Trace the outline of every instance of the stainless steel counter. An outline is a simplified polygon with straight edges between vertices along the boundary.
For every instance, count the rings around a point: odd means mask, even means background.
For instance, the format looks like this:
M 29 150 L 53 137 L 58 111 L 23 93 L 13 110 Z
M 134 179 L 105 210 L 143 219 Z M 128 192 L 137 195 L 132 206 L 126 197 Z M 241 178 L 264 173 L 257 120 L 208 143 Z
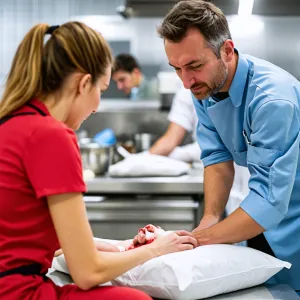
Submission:
M 112 178 L 108 176 L 99 177 L 86 182 L 88 190 L 84 198 L 85 199 L 88 216 L 94 235 L 108 238 L 125 239 L 130 237 L 136 234 L 136 229 L 150 223 L 158 225 L 167 230 L 184 229 L 190 231 L 194 229 L 198 224 L 203 215 L 203 182 L 202 169 L 191 169 L 189 174 L 177 177 Z
M 98 112 L 117 111 L 139 111 L 143 112 L 145 111 L 154 110 L 158 111 L 159 110 L 161 105 L 160 100 L 157 99 L 149 100 L 131 101 L 128 99 L 101 99 L 101 104 L 98 109 Z
M 87 194 L 101 195 L 120 194 L 148 194 L 171 195 L 198 195 L 203 193 L 203 175 L 201 169 L 191 169 L 189 174 L 176 177 L 159 177 L 119 178 L 113 178 L 108 176 L 98 177 L 93 180 L 86 182 L 88 191 Z
M 217 296 L 209 298 L 211 300 L 299 300 L 300 298 L 290 286 L 286 285 L 274 285 L 270 286 L 259 286 L 235 292 Z M 47 276 L 51 278 L 57 285 L 62 286 L 66 284 L 73 283 L 72 279 L 69 275 L 56 271 L 51 270 Z

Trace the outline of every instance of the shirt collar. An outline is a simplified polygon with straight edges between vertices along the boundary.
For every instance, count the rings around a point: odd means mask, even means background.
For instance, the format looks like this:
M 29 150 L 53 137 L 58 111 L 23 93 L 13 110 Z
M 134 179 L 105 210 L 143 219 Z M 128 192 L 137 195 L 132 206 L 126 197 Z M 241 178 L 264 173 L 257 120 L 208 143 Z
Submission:
M 147 84 L 146 80 L 144 76 L 143 75 L 139 86 L 137 87 L 140 89 L 146 88 L 145 87 Z
M 242 101 L 245 87 L 248 75 L 249 64 L 246 58 L 240 53 L 235 49 L 235 50 L 238 54 L 238 63 L 236 71 L 232 82 L 229 91 L 229 95 L 232 102 L 235 107 L 236 107 L 240 106 Z
M 143 87 L 144 83 L 144 77 L 142 76 L 140 83 L 138 86 L 132 87 L 130 92 L 129 97 L 131 100 L 135 100 L 140 89 Z
M 37 98 L 33 98 L 29 103 L 35 106 L 47 115 L 50 115 L 50 113 L 47 108 L 45 104 L 40 100 Z

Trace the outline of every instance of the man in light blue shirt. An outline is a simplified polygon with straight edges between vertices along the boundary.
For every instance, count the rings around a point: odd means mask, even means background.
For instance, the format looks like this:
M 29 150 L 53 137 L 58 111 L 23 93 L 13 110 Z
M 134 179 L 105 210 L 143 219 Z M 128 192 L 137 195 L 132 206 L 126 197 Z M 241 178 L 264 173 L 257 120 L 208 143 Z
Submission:
M 198 0 L 178 2 L 165 18 L 158 30 L 160 36 L 164 39 L 165 49 L 170 65 L 174 67 L 185 87 L 191 90 L 199 121 L 197 136 L 202 152 L 201 157 L 205 166 L 204 175 L 205 211 L 200 224 L 193 232 L 200 245 L 220 243 L 235 243 L 248 239 L 249 246 L 265 252 L 278 258 L 292 263 L 292 269 L 282 271 L 272 278 L 273 282 L 290 284 L 295 290 L 300 290 L 300 166 L 298 161 L 299 153 L 300 109 L 300 83 L 291 75 L 273 64 L 239 52 L 234 47 L 226 19 L 222 11 L 211 3 Z M 221 220 L 232 184 L 234 174 L 233 161 L 242 166 L 248 167 L 251 175 L 249 182 L 250 192 L 238 209 L 224 220 Z

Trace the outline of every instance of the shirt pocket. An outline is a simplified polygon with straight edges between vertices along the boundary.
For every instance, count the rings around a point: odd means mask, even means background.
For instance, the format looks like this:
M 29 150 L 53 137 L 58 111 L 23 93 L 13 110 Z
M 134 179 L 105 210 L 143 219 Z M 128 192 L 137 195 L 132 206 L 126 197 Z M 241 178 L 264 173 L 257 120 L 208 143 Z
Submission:
M 253 145 L 248 145 L 247 158 L 248 163 L 250 163 L 270 168 L 278 157 L 281 155 L 281 151 L 278 150 L 265 148 L 252 146 Z
M 249 187 L 256 190 L 260 195 L 265 195 L 266 199 L 269 201 L 270 196 L 272 191 L 272 184 L 273 180 L 272 171 L 272 167 L 275 162 L 281 154 L 281 151 L 277 150 L 258 147 L 253 146 L 248 144 L 247 162 L 249 171 L 251 175 L 251 179 L 250 182 Z
M 234 141 L 233 142 L 234 157 L 234 161 L 239 165 L 247 167 L 247 160 L 248 144 L 249 146 L 247 135 L 246 137 L 245 132 L 243 129 L 243 136 L 241 136 Z

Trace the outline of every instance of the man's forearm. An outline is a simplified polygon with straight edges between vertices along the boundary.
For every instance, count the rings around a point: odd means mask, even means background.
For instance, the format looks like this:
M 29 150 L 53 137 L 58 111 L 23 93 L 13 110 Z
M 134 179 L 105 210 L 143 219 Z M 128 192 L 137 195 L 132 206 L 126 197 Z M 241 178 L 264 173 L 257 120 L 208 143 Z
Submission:
M 193 231 L 193 236 L 198 240 L 198 245 L 219 244 L 227 244 L 236 243 L 247 240 L 265 231 L 265 229 L 261 226 L 245 212 L 242 208 L 238 208 L 238 209 L 225 219 L 213 226 L 203 230 L 197 230 Z
M 172 141 L 165 136 L 163 136 L 153 145 L 149 151 L 151 154 L 155 154 L 164 156 L 168 156 L 173 150 L 176 146 L 174 142 L 173 144 Z
M 232 161 L 228 161 L 221 163 L 217 164 L 206 167 L 204 171 L 204 194 L 205 198 L 204 217 L 209 216 L 214 216 L 220 220 L 223 214 L 228 200 L 234 177 L 234 167 Z
M 151 154 L 155 154 L 159 155 L 168 156 L 175 148 L 176 147 L 181 144 L 184 138 L 186 132 L 185 128 L 173 122 L 170 122 L 169 126 L 165 134 L 153 145 L 149 151 Z

